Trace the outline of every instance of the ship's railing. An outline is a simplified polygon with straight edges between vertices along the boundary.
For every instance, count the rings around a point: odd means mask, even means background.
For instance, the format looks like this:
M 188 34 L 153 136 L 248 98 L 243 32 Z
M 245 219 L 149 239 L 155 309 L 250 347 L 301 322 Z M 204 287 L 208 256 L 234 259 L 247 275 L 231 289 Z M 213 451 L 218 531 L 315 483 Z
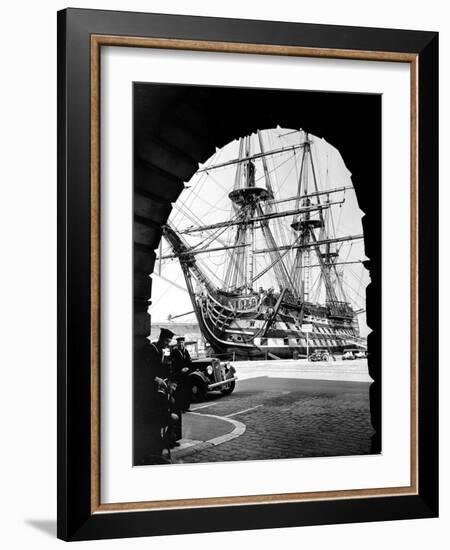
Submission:
M 329 309 L 329 315 L 335 317 L 341 317 L 350 319 L 354 319 L 354 312 L 348 303 L 344 302 L 335 302 L 327 304 Z
M 256 311 L 260 305 L 263 296 L 257 293 L 247 294 L 249 295 L 231 296 L 223 295 L 219 292 L 210 293 L 209 298 L 218 305 L 230 310 L 234 312 L 239 311 Z
M 329 308 L 325 306 L 321 305 L 314 304 L 309 302 L 305 302 L 304 307 L 305 315 L 310 315 L 319 317 L 320 316 L 324 316 L 328 314 Z

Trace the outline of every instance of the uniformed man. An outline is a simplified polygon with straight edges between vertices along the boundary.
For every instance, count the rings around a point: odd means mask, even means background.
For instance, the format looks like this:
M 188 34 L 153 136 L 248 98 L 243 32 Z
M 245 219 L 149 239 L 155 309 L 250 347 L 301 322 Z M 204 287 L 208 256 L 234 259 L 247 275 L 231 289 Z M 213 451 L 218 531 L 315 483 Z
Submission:
M 163 456 L 163 449 L 167 447 L 163 438 L 171 419 L 168 398 L 169 387 L 166 381 L 169 377 L 170 357 L 168 347 L 174 335 L 172 331 L 162 329 L 157 341 L 152 343 L 148 342 L 143 346 L 135 350 L 133 383 L 134 391 L 134 461 L 135 465 L 158 463 L 165 460 Z
M 170 329 L 161 328 L 158 340 L 149 344 L 148 363 L 152 386 L 150 389 L 153 406 L 154 422 L 155 420 L 161 435 L 160 446 L 161 454 L 165 448 L 177 446 L 176 440 L 181 438 L 181 414 L 177 414 L 174 396 L 176 388 L 176 382 L 173 378 L 171 370 L 171 362 L 169 345 L 175 335 Z
M 177 389 L 175 395 L 176 403 L 180 411 L 184 412 L 189 411 L 190 403 L 190 385 L 188 379 L 191 366 L 191 358 L 189 353 L 185 346 L 185 336 L 176 337 L 177 345 L 172 350 L 171 354 L 173 378 L 177 383 Z
M 170 378 L 170 354 L 169 345 L 175 335 L 170 329 L 161 328 L 158 341 L 150 343 L 149 358 L 149 366 L 154 377 L 165 379 Z

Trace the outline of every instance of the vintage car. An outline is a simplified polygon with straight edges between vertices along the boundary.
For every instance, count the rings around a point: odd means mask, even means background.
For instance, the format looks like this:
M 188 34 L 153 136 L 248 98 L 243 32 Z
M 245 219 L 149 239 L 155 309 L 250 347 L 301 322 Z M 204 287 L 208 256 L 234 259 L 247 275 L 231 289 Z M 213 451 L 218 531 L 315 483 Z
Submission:
M 310 354 L 309 359 L 311 361 L 328 361 L 330 358 L 329 352 L 326 350 L 317 350 Z
M 217 358 L 206 358 L 192 361 L 188 379 L 190 383 L 191 391 L 191 401 L 196 402 L 204 400 L 210 391 L 219 391 L 225 395 L 231 394 L 235 388 L 235 383 L 237 379 L 235 368 L 231 365 L 229 361 L 221 361 Z
M 354 352 L 351 350 L 346 350 L 348 351 L 344 351 L 342 358 L 344 360 L 354 360 L 355 358 Z

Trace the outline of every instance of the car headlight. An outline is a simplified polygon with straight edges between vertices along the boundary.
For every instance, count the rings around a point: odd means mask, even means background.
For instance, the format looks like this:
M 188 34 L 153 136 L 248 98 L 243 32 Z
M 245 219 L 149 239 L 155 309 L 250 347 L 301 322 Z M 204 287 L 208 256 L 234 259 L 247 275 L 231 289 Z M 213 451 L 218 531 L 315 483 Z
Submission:
M 208 375 L 212 375 L 213 371 L 213 367 L 210 365 L 208 365 L 206 371 Z

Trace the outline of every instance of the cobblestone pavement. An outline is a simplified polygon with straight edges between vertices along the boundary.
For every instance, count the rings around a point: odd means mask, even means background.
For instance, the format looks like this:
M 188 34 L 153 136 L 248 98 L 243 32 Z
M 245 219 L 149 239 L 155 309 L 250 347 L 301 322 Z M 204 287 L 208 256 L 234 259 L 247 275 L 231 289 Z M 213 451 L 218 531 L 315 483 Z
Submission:
M 264 376 L 239 381 L 233 394 L 226 397 L 211 393 L 209 400 L 196 412 L 232 418 L 246 424 L 246 431 L 240 437 L 213 447 L 200 450 L 180 459 L 184 463 L 290 458 L 368 454 L 370 450 L 370 439 L 373 433 L 370 421 L 369 400 L 369 383 L 319 380 L 308 380 L 281 378 L 269 378 Z

